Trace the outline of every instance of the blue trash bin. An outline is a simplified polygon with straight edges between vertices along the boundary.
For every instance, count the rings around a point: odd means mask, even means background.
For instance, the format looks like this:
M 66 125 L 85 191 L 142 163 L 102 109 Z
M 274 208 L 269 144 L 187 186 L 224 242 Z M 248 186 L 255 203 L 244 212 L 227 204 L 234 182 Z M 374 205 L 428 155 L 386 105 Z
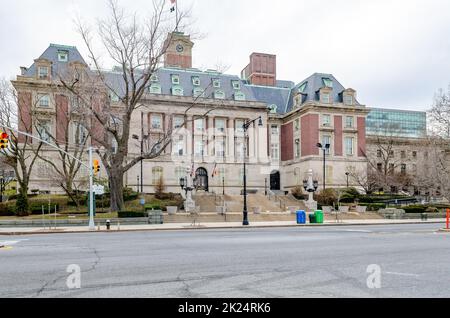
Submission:
M 297 224 L 306 224 L 306 212 L 302 210 L 296 212 L 297 218 Z

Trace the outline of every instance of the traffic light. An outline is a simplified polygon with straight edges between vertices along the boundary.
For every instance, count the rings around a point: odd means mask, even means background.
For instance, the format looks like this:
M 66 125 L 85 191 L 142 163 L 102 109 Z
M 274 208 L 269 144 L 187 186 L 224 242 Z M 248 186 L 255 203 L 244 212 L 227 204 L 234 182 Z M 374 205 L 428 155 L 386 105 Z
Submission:
M 9 135 L 7 133 L 1 132 L 0 133 L 0 147 L 1 149 L 5 149 L 8 148 L 9 144 Z
M 100 171 L 100 165 L 99 160 L 94 160 L 93 165 L 93 170 L 95 175 L 97 175 Z

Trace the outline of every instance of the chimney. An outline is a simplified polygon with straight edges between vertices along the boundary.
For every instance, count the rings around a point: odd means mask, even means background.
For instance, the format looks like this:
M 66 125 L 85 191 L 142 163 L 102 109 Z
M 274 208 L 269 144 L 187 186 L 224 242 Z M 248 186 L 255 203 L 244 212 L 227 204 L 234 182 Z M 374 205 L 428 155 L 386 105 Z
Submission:
M 263 53 L 252 53 L 250 57 L 250 62 L 248 66 L 242 71 L 241 76 L 244 79 L 250 82 L 250 84 L 256 85 L 267 86 L 276 86 L 276 55 L 269 54 Z
M 190 39 L 190 35 L 186 35 L 182 32 L 173 32 L 168 34 L 168 36 L 165 42 L 165 46 L 167 49 L 164 56 L 164 67 L 178 67 L 186 69 L 187 68 L 192 68 L 192 51 L 194 44 Z

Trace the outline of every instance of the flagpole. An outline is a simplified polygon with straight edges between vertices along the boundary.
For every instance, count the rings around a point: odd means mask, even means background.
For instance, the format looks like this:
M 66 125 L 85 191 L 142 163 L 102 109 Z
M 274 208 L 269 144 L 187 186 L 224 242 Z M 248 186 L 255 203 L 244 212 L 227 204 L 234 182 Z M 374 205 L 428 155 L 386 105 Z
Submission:
M 175 1 L 176 15 L 176 32 L 178 32 L 178 0 Z

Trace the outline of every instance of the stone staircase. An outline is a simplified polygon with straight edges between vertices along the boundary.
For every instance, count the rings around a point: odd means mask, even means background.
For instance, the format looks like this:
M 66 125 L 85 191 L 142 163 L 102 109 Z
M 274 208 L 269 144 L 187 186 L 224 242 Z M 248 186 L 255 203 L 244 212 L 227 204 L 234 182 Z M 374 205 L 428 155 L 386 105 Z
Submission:
M 305 208 L 304 202 L 296 199 L 291 195 L 276 195 L 266 196 L 262 194 L 247 194 L 247 206 L 249 212 L 253 212 L 255 207 L 260 208 L 261 212 L 286 212 L 287 208 L 291 206 L 301 210 Z M 243 208 L 243 195 L 221 195 L 205 193 L 198 193 L 193 196 L 196 206 L 200 208 L 199 213 L 212 213 L 217 212 L 216 207 L 225 205 L 228 213 L 238 212 L 242 212 Z

